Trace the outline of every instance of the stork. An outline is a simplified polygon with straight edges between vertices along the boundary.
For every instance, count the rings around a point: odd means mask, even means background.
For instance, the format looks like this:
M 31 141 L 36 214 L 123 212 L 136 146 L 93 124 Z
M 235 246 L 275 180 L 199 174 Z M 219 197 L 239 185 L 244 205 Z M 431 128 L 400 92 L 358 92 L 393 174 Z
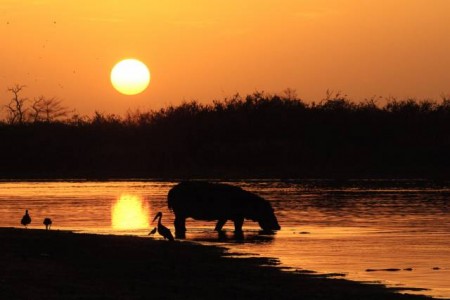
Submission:
M 43 222 L 44 226 L 45 224 L 46 230 L 49 230 L 52 224 L 52 220 L 49 218 L 45 218 Z
M 28 213 L 28 210 L 26 210 L 25 214 L 22 218 L 21 220 L 21 224 L 25 226 L 26 229 L 27 227 L 31 222 L 31 218 Z
M 159 218 L 157 228 L 157 232 L 166 239 L 171 240 L 169 241 L 174 241 L 174 238 L 169 228 L 168 228 L 161 224 L 162 212 L 158 212 L 156 216 L 154 218 L 152 222 Z

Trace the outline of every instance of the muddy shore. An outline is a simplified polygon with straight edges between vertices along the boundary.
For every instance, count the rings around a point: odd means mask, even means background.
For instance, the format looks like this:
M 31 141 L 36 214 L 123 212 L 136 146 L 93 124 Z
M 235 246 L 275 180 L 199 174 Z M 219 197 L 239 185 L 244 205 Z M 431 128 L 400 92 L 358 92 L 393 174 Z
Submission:
M 199 245 L 181 241 L 170 242 L 141 237 L 82 234 L 65 231 L 50 231 L 26 229 L 0 228 L 0 299 L 176 299 L 431 299 L 426 297 L 400 294 L 381 285 L 369 285 L 341 279 L 328 278 L 306 273 L 284 272 L 274 266 L 269 266 L 272 260 L 264 258 L 228 258 L 224 248 Z

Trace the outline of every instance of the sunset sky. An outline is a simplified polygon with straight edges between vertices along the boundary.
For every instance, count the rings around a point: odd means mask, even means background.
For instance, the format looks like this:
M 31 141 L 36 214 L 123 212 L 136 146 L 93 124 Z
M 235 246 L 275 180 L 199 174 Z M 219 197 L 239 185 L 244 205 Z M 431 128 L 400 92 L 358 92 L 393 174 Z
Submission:
M 259 90 L 270 92 L 281 92 L 288 87 L 296 90 L 299 97 L 306 101 L 321 101 L 327 89 L 343 92 L 356 101 L 373 96 L 431 98 L 438 99 L 443 94 L 450 94 L 450 0 L 244 0 L 199 0 L 195 1 L 181 0 L 152 1 L 148 0 L 65 0 L 0 0 L 0 105 L 8 104 L 10 96 L 5 90 L 16 83 L 26 85 L 23 95 L 30 98 L 42 95 L 62 99 L 64 104 L 82 114 L 91 114 L 95 111 L 123 114 L 128 109 L 157 109 L 167 105 L 195 99 L 205 103 L 238 93 L 244 94 Z M 150 86 L 144 93 L 133 96 L 120 95 L 111 85 L 109 75 L 112 67 L 120 60 L 129 57 L 138 58 L 146 64 L 151 72 Z

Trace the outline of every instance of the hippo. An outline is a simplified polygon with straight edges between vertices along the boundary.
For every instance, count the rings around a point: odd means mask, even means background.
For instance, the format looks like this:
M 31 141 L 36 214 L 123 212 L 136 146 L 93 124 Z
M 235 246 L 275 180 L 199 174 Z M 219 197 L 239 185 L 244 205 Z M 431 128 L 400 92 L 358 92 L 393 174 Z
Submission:
M 245 219 L 249 219 L 257 222 L 264 231 L 281 230 L 273 209 L 269 202 L 256 194 L 246 191 L 239 187 L 233 185 L 205 182 L 195 182 L 190 181 L 177 184 L 168 192 L 168 208 L 174 212 L 175 216 L 174 225 L 176 238 L 185 238 L 185 220 L 189 217 L 199 220 L 218 220 L 214 229 L 220 233 L 227 220 L 233 220 L 235 228 L 235 233 L 242 233 L 242 226 Z

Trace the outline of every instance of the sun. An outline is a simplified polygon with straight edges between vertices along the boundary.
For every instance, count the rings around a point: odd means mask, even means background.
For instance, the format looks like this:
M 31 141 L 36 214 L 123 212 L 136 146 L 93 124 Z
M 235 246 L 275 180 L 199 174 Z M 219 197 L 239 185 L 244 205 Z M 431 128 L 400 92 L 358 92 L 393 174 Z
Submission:
M 149 70 L 145 64 L 137 59 L 130 58 L 119 61 L 112 69 L 110 76 L 111 82 L 114 88 L 119 92 L 126 95 L 134 95 L 138 94 L 142 92 L 148 87 L 150 80 L 150 74 Z

